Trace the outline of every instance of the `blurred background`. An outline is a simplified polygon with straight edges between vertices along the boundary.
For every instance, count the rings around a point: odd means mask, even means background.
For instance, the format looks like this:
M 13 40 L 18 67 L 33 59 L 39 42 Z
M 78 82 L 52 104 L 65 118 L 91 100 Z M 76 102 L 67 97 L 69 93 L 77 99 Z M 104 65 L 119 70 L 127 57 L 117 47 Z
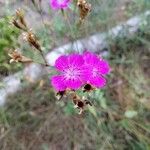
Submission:
M 0 106 L 0 150 L 150 150 L 150 71 L 150 15 L 144 16 L 143 14 L 150 11 L 150 0 L 88 0 L 92 5 L 92 10 L 80 27 L 77 24 L 79 18 L 78 9 L 76 6 L 76 0 L 72 1 L 72 3 L 65 12 L 65 18 L 60 10 L 52 10 L 49 5 L 49 0 L 0 0 L 0 100 L 2 100 L 7 90 L 5 86 L 5 79 L 11 79 L 11 76 L 19 72 L 18 76 L 21 80 L 20 89 L 15 93 L 8 95 L 4 105 Z M 10 57 L 8 55 L 10 49 L 20 48 L 22 53 L 40 63 L 43 61 L 40 55 L 36 52 L 26 43 L 22 39 L 22 32 L 10 23 L 15 14 L 17 8 L 23 9 L 27 24 L 32 28 L 39 40 L 45 55 L 50 52 L 55 48 L 71 42 L 89 37 L 98 33 L 107 33 L 114 27 L 124 22 L 133 17 L 138 16 L 142 18 L 141 23 L 134 34 L 128 36 L 128 30 L 124 30 L 114 38 L 108 35 L 107 40 L 108 45 L 107 49 L 102 49 L 106 53 L 105 57 L 110 63 L 112 70 L 110 74 L 107 78 L 108 82 L 107 86 L 103 89 L 99 89 L 91 92 L 90 95 L 86 94 L 81 96 L 87 96 L 93 105 L 92 107 L 87 107 L 85 111 L 82 115 L 78 115 L 78 113 L 73 107 L 71 100 L 66 98 L 58 102 L 49 80 L 51 73 L 40 73 L 43 77 L 33 82 L 28 77 L 22 75 L 22 70 L 30 65 L 29 64 L 23 65 L 19 63 L 9 64 Z M 10 87 L 14 88 L 15 82 L 10 82 Z M 35 71 L 33 67 L 29 72 Z M 99 50 L 97 53 L 101 53 Z

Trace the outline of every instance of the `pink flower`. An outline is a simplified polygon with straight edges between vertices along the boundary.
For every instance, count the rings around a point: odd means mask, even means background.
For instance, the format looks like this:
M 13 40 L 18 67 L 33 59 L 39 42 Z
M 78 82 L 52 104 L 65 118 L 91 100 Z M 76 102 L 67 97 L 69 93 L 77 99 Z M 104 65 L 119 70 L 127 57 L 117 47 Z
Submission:
M 87 83 L 93 85 L 95 87 L 100 88 L 104 86 L 105 86 L 106 82 L 106 78 L 105 80 L 104 75 L 108 74 L 110 71 L 110 67 L 107 61 L 105 60 L 104 60 L 97 55 L 90 52 L 85 52 L 83 55 L 84 60 L 85 62 L 85 66 L 89 67 L 88 68 L 88 72 L 86 73 L 87 75 Z
M 86 78 L 86 74 L 87 70 L 85 66 L 84 65 L 84 60 L 82 56 L 78 54 L 72 54 L 68 56 L 66 56 L 64 55 L 59 57 L 56 61 L 55 64 L 56 69 L 61 73 L 58 75 L 53 76 L 51 79 L 52 86 L 57 90 L 55 91 L 63 91 L 67 89 L 67 88 L 76 90 L 77 89 L 78 89 L 83 85 Z
M 53 9 L 62 9 L 67 8 L 71 0 L 50 0 L 50 4 Z
M 95 54 L 90 52 L 86 52 L 82 54 L 84 55 L 75 54 L 71 54 L 67 56 L 65 55 L 61 56 L 56 60 L 55 65 L 56 68 L 59 72 L 59 74 L 52 77 L 51 80 L 52 85 L 55 89 L 57 91 L 64 91 L 67 89 L 71 89 L 75 90 L 79 89 L 82 85 L 89 84 L 97 88 L 102 88 L 106 83 L 105 75 L 109 73 L 110 71 L 110 67 L 107 61 L 102 59 L 102 58 Z

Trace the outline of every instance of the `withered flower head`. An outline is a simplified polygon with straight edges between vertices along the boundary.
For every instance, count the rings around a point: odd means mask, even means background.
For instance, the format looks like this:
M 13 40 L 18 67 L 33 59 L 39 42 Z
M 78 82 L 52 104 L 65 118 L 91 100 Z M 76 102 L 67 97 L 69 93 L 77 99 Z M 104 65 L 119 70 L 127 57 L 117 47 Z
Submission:
M 32 62 L 32 60 L 31 59 L 24 56 L 16 50 L 12 51 L 14 52 L 8 54 L 11 58 L 10 63 L 15 62 L 20 62 L 24 63 L 28 62 Z
M 16 27 L 22 30 L 26 31 L 27 29 L 27 25 L 25 21 L 23 11 L 21 9 L 17 9 L 19 10 L 16 10 L 16 15 L 12 20 L 12 24 Z
M 92 103 L 90 101 L 86 100 L 81 100 L 77 99 L 79 100 L 73 100 L 74 104 L 75 104 L 74 108 L 78 108 L 80 110 L 79 113 L 79 114 L 83 114 L 81 113 L 83 112 L 85 107 L 88 105 L 92 106 Z
M 24 16 L 23 12 L 20 8 L 16 10 L 16 16 L 19 18 L 25 17 Z
M 80 100 L 73 100 L 74 104 L 75 104 L 74 107 L 75 108 L 79 109 L 79 114 L 82 114 L 83 112 L 84 106 L 84 102 Z
M 56 96 L 58 100 L 61 100 L 66 93 L 66 91 L 60 91 L 56 93 Z
M 31 45 L 37 49 L 37 50 L 41 51 L 41 48 L 36 36 L 35 35 L 32 31 L 31 29 L 29 32 L 28 30 L 28 32 L 23 34 L 24 38 L 23 36 L 24 40 L 25 40 Z
M 90 3 L 89 3 L 85 0 L 78 0 L 77 5 L 79 7 L 80 17 L 80 21 L 84 20 L 85 18 L 91 10 L 91 6 L 92 7 Z
M 19 22 L 18 22 L 16 18 L 13 18 L 12 20 L 12 24 L 19 29 L 23 29 L 23 28 Z
M 87 100 L 83 100 L 83 98 L 81 98 L 76 94 L 74 93 L 73 97 L 72 97 L 74 105 L 74 109 L 75 108 L 79 109 L 79 114 L 83 114 L 81 113 L 83 112 L 86 105 L 88 105 L 92 106 L 91 102 Z
M 83 92 L 92 92 L 90 91 L 94 90 L 94 86 L 93 88 L 90 84 L 86 84 L 83 88 Z
M 19 10 L 16 10 L 16 16 L 19 20 L 21 24 L 25 27 L 27 27 L 24 17 L 24 14 L 22 10 L 21 9 L 17 9 Z

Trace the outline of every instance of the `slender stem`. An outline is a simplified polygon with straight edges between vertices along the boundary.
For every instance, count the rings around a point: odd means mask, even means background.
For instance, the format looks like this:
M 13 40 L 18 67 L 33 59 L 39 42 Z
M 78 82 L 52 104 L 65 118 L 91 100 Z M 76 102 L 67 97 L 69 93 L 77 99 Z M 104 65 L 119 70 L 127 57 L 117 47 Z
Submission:
M 46 60 L 42 50 L 40 50 L 40 53 L 45 63 L 45 66 L 49 66 L 50 65 L 46 62 L 48 61 Z
M 74 39 L 75 41 L 76 37 L 73 30 L 72 29 L 71 22 L 70 24 L 69 18 L 67 14 L 67 12 L 66 14 L 63 10 L 63 16 L 69 27 L 72 37 L 73 41 Z
M 39 8 L 34 2 L 34 5 L 38 13 L 39 13 L 43 24 L 47 34 L 48 35 L 46 24 L 44 23 L 44 19 L 42 13 L 41 1 L 39 1 Z M 47 63 L 47 59 L 46 61 L 43 51 L 42 52 L 41 47 L 39 50 L 42 58 L 43 58 L 45 64 L 43 65 L 47 66 L 51 66 Z
M 66 12 L 62 9 L 61 10 L 62 14 L 66 23 L 67 23 L 70 30 L 71 36 L 72 36 L 71 38 L 72 44 L 76 38 L 77 40 L 77 38 L 74 31 L 72 30 L 72 26 L 70 22 L 69 17 Z M 80 52 L 77 45 L 76 46 L 76 50 L 77 48 L 78 52 Z
M 42 14 L 42 8 L 40 0 L 39 2 L 39 8 L 38 5 L 34 5 L 35 7 L 35 8 L 39 14 L 41 18 L 41 20 L 45 30 L 44 34 L 48 36 L 50 35 L 48 34 L 52 34 L 53 36 L 53 31 L 50 26 L 48 31 L 47 26 L 44 20 L 44 18 Z M 55 46 L 56 42 L 56 39 L 55 41 L 56 37 L 54 37 L 52 38 L 51 39 Z M 52 39 L 54 38 L 54 40 Z

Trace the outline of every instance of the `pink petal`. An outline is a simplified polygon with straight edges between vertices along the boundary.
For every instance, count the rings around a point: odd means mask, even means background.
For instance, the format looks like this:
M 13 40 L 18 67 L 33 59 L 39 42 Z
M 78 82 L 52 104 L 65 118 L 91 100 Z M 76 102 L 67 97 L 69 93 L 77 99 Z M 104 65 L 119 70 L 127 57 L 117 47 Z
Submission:
M 108 74 L 110 71 L 110 67 L 107 61 L 106 60 L 102 60 L 97 63 L 97 67 L 101 74 Z
M 85 53 L 84 51 L 83 57 L 85 61 L 85 64 L 89 66 L 89 67 L 93 67 L 97 68 L 100 72 L 102 74 L 108 74 L 110 71 L 110 67 L 107 61 L 106 60 L 102 60 L 102 58 L 98 57 L 99 56 L 95 54 L 87 51 Z
M 90 80 L 88 79 L 92 76 L 92 72 L 93 68 L 89 66 L 85 65 L 80 67 L 80 73 L 81 71 L 80 77 L 82 82 L 86 82 L 88 80 Z
M 80 88 L 82 86 L 82 82 L 78 79 L 74 80 L 65 80 L 65 83 L 67 87 L 68 88 L 76 90 Z
M 54 87 L 56 91 L 62 91 L 66 90 L 66 87 L 63 81 L 64 81 L 63 77 L 59 75 L 57 76 L 55 76 L 51 77 L 51 83 L 53 87 Z
M 67 56 L 63 55 L 64 56 L 61 56 L 56 60 L 55 65 L 56 68 L 61 71 L 68 67 L 68 63 Z
M 50 0 L 50 4 L 53 9 L 60 9 L 67 8 L 69 3 L 71 0 L 62 0 L 60 3 L 60 0 Z
M 68 57 L 68 64 L 71 66 L 81 67 L 84 63 L 83 57 L 81 55 L 77 54 L 70 54 Z
M 96 77 L 92 77 L 89 79 L 89 83 L 94 86 L 98 88 L 101 88 L 105 86 L 106 84 L 106 79 L 104 77 L 100 76 L 94 76 Z
M 84 52 L 83 57 L 85 61 L 86 64 L 94 65 L 98 63 L 100 59 L 96 54 L 89 52 Z

